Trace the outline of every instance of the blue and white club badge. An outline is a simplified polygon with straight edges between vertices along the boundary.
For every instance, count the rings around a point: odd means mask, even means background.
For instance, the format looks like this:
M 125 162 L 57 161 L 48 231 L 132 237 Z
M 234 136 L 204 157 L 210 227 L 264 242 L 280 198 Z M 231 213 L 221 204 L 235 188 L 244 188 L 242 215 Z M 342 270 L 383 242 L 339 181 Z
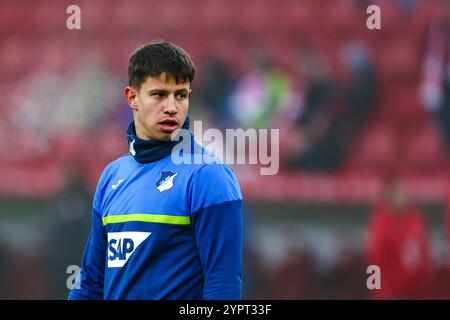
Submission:
M 161 171 L 161 176 L 157 182 L 156 183 L 156 188 L 161 192 L 171 189 L 173 186 L 173 182 L 174 178 L 178 175 L 178 173 L 170 171 Z

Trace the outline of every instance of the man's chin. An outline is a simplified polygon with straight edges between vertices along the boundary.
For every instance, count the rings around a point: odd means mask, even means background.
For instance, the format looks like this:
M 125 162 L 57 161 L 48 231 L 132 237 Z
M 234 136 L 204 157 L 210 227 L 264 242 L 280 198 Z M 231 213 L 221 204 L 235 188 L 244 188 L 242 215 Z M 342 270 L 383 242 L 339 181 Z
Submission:
M 158 135 L 157 139 L 161 141 L 170 141 L 172 136 L 173 132 L 162 132 Z

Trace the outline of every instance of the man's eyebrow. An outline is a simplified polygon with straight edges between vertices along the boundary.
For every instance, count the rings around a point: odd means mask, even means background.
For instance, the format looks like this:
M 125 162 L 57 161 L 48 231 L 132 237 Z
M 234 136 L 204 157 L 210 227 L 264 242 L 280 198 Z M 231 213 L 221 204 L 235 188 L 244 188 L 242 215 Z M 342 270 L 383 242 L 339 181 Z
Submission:
M 154 88 L 147 91 L 150 93 L 169 93 L 170 91 L 166 89 L 158 88 Z M 189 90 L 185 88 L 183 88 L 181 89 L 175 90 L 175 93 L 180 93 L 189 92 Z
M 147 92 L 152 93 L 168 93 L 169 91 L 165 89 L 158 88 L 155 88 L 151 89 Z

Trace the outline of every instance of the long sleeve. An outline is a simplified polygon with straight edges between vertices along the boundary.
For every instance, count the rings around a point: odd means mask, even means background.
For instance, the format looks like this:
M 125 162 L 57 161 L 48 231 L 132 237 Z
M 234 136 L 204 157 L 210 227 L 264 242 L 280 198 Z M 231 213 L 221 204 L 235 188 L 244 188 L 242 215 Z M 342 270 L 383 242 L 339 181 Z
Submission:
M 191 206 L 193 229 L 204 278 L 203 299 L 211 300 L 219 300 L 240 299 L 242 290 L 242 251 L 243 233 L 242 210 L 242 197 L 237 180 L 232 172 L 227 166 L 214 164 L 203 167 L 194 178 L 191 196 Z
M 93 209 L 92 216 L 92 226 L 82 260 L 82 266 L 75 284 L 69 295 L 69 300 L 103 299 L 104 278 L 106 246 L 106 237 L 102 223 L 101 216 L 95 209 Z

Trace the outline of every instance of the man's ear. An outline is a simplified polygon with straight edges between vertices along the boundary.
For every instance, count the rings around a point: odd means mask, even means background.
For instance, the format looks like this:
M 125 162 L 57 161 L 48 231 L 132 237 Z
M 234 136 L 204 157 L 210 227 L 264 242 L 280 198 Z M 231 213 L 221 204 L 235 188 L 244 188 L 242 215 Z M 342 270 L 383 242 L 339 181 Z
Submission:
M 133 110 L 137 110 L 138 109 L 137 96 L 137 90 L 132 87 L 128 86 L 127 86 L 124 91 L 125 98 L 128 104 Z
M 188 97 L 191 98 L 192 94 L 192 89 L 189 89 Z

